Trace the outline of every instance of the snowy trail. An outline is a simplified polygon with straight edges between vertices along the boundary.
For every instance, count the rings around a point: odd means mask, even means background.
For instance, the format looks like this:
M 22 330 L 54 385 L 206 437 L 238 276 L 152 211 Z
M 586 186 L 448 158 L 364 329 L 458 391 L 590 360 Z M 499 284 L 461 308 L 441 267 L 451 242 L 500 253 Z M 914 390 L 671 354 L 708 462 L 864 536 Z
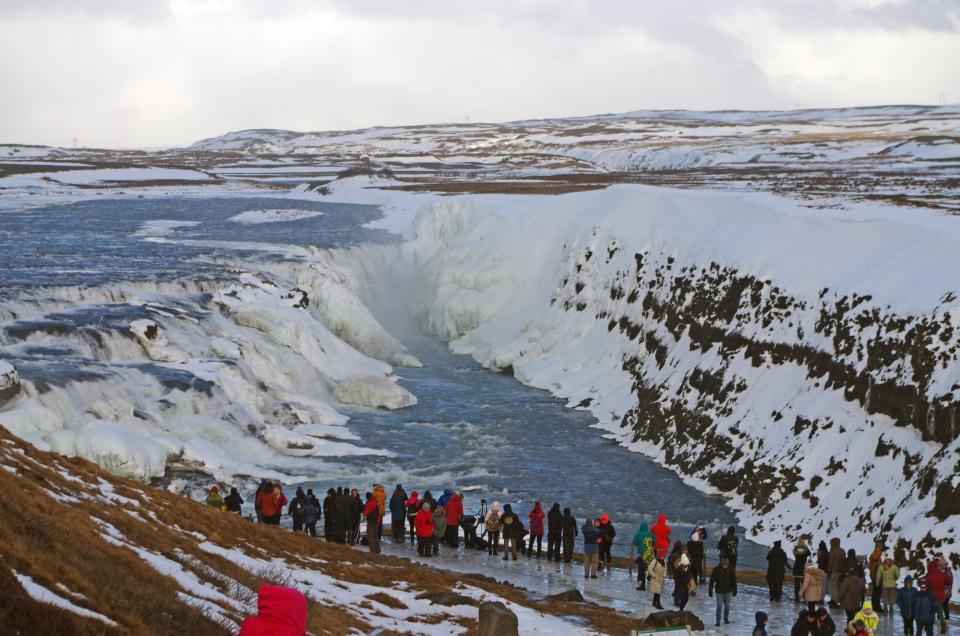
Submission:
M 382 544 L 384 554 L 401 557 L 442 569 L 464 573 L 480 573 L 525 589 L 535 595 L 550 595 L 574 589 L 579 590 L 587 601 L 614 608 L 622 612 L 643 616 L 655 611 L 651 606 L 652 594 L 635 590 L 637 582 L 626 570 L 615 568 L 610 572 L 601 572 L 596 580 L 584 580 L 582 563 L 555 563 L 543 557 L 539 560 L 518 555 L 517 561 L 504 561 L 501 555 L 490 556 L 484 551 L 459 549 L 455 556 L 452 549 L 441 546 L 439 556 L 430 558 L 419 557 L 411 544 L 395 544 L 391 542 Z M 792 601 L 793 587 L 788 581 L 784 589 L 784 602 L 770 603 L 766 588 L 740 584 L 731 609 L 731 624 L 714 627 L 715 599 L 708 597 L 706 583 L 689 602 L 687 609 L 697 615 L 707 627 L 704 633 L 713 636 L 737 636 L 749 633 L 755 623 L 754 614 L 760 610 L 769 615 L 768 632 L 771 636 L 788 636 L 802 606 Z M 892 618 L 884 615 L 876 636 L 902 634 L 902 623 L 898 614 Z M 672 583 L 668 583 L 661 600 L 665 609 L 674 609 L 671 600 Z M 844 617 L 842 610 L 831 610 L 831 614 L 839 629 Z M 950 620 L 949 634 L 960 633 L 960 619 Z

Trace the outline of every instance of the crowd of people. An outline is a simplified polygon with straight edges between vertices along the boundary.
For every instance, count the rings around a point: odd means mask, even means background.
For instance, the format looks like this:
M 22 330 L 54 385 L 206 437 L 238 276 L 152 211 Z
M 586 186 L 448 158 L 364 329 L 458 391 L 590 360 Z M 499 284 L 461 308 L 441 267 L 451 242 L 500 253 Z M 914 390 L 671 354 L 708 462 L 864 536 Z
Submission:
M 310 489 L 299 488 L 289 503 L 280 485 L 263 479 L 255 495 L 254 507 L 257 521 L 278 526 L 285 506 L 294 530 L 317 536 L 316 524 L 322 519 L 324 539 L 338 544 L 366 544 L 371 552 L 380 553 L 384 520 L 389 512 L 391 541 L 415 544 L 420 557 L 437 556 L 442 545 L 458 550 L 462 544 L 466 549 L 486 550 L 489 555 L 516 561 L 518 553 L 532 559 L 544 557 L 543 536 L 547 535 L 545 559 L 567 563 L 573 560 L 575 539 L 581 536 L 584 579 L 596 579 L 599 572 L 612 567 L 612 549 L 617 533 L 608 514 L 586 519 L 580 524 L 569 509 L 554 503 L 547 512 L 537 500 L 523 522 L 509 503 L 481 501 L 479 512 L 466 514 L 462 495 L 447 487 L 437 499 L 428 491 L 407 493 L 399 483 L 388 498 L 384 485 L 377 484 L 361 498 L 358 490 L 345 487 L 330 488 L 321 502 Z M 844 610 L 846 635 L 874 636 L 883 614 L 899 613 L 905 636 L 932 636 L 937 622 L 944 633 L 949 616 L 953 579 L 951 563 L 942 555 L 928 562 L 923 573 L 901 577 L 908 565 L 904 555 L 890 556 L 881 542 L 867 558 L 842 548 L 840 538 L 821 541 L 814 552 L 808 537 L 800 537 L 788 555 L 778 540 L 767 555 L 766 579 L 771 603 L 782 603 L 786 576 L 793 575 L 793 602 L 804 606 L 791 630 L 791 636 L 830 636 L 839 633 L 828 609 Z M 672 604 L 681 612 L 705 582 L 708 596 L 716 598 L 715 626 L 729 623 L 733 599 L 737 594 L 737 569 L 740 540 L 733 525 L 717 541 L 717 566 L 706 572 L 708 529 L 698 525 L 685 541 L 675 539 L 663 513 L 652 526 L 642 522 L 630 541 L 630 559 L 636 565 L 637 590 L 652 593 L 652 606 L 661 610 L 666 581 L 672 581 Z M 244 501 L 234 487 L 225 498 L 214 485 L 208 494 L 206 504 L 240 515 Z M 756 612 L 753 636 L 766 636 L 767 613 Z

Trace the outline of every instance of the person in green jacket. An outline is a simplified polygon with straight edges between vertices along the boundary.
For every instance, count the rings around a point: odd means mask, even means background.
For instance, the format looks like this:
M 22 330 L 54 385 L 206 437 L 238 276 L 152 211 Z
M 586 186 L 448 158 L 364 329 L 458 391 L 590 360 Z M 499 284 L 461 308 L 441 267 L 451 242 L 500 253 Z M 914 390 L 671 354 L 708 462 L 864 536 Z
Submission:
M 877 569 L 877 579 L 881 585 L 882 595 L 882 604 L 883 608 L 880 612 L 886 612 L 893 616 L 893 608 L 897 598 L 897 587 L 900 571 L 889 556 L 885 556 L 881 566 Z
M 646 589 L 646 577 L 647 567 L 654 558 L 655 554 L 654 545 L 655 539 L 650 530 L 647 522 L 642 522 L 631 543 L 631 559 L 634 559 L 638 566 L 638 585 L 636 589 L 642 591 Z
M 218 486 L 213 484 L 206 498 L 206 504 L 219 510 L 225 509 L 225 504 L 223 499 L 219 492 Z

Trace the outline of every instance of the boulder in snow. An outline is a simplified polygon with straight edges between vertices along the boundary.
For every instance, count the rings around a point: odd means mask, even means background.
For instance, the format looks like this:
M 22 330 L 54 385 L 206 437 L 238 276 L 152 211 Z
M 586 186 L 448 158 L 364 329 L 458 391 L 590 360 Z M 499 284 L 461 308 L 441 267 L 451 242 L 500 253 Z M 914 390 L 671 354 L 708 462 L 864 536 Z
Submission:
M 518 617 L 503 602 L 483 602 L 479 608 L 479 617 L 478 636 L 519 636 Z
M 187 354 L 170 346 L 162 329 L 156 322 L 148 319 L 141 319 L 131 323 L 130 330 L 144 349 L 151 360 L 163 362 L 182 362 L 187 360 Z

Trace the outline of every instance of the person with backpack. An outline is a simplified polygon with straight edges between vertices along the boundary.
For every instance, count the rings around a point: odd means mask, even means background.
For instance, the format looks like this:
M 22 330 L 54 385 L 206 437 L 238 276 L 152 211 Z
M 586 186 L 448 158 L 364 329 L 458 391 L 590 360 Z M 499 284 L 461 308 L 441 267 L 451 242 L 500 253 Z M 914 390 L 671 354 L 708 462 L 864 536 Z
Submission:
M 896 604 L 900 612 L 905 636 L 914 636 L 914 609 L 918 592 L 913 586 L 913 578 L 909 575 L 905 577 L 903 587 L 897 591 Z
M 704 544 L 707 539 L 707 532 L 705 528 L 698 526 L 692 530 L 687 546 L 688 553 L 691 561 L 691 574 L 698 583 L 703 583 L 705 579 L 705 555 Z
M 653 594 L 652 605 L 655 609 L 664 610 L 661 601 L 661 595 L 663 591 L 666 574 L 666 566 L 662 557 L 655 552 L 654 558 L 647 567 L 647 580 L 649 584 L 649 590 Z
M 312 489 L 308 489 L 306 495 L 306 502 L 303 507 L 303 511 L 304 531 L 314 537 L 316 537 L 316 524 L 320 517 L 320 503 L 315 496 Z
M 454 492 L 448 500 L 444 507 L 446 515 L 446 528 L 444 537 L 446 544 L 455 549 L 459 548 L 459 529 L 461 520 L 464 512 L 462 502 L 462 496 L 458 493 Z
M 928 583 L 926 579 L 920 579 L 919 584 L 919 591 L 914 602 L 913 611 L 917 636 L 923 636 L 925 631 L 927 636 L 933 636 L 934 630 L 934 623 L 940 615 L 942 610 L 939 602 L 935 595 L 930 592 Z
M 567 563 L 571 562 L 574 549 L 574 545 L 575 539 L 578 535 L 577 521 L 572 515 L 570 507 L 564 508 L 562 522 L 563 562 Z
M 608 514 L 605 513 L 601 515 L 599 524 L 600 538 L 598 543 L 599 547 L 599 568 L 603 569 L 605 565 L 608 575 L 609 573 L 612 559 L 611 552 L 614 539 L 616 535 L 615 528 L 611 522 Z
M 500 529 L 503 536 L 504 556 L 504 560 L 508 560 L 512 554 L 513 561 L 517 559 L 516 555 L 519 541 L 522 540 L 522 528 L 519 517 L 512 510 L 511 504 L 505 504 L 503 507 L 503 513 L 500 517 Z
M 601 535 L 599 528 L 595 521 L 588 518 L 585 522 L 581 529 L 584 545 L 583 549 L 584 567 L 584 579 L 597 578 L 597 569 L 599 550 L 599 542 Z
M 415 489 L 405 503 L 406 515 L 408 519 L 411 545 L 415 544 L 416 542 L 415 526 L 414 521 L 417 514 L 419 512 L 421 503 L 417 492 Z
M 434 533 L 434 519 L 429 502 L 424 502 L 415 517 L 414 524 L 417 537 L 418 556 L 427 557 L 432 556 L 432 544 Z
M 737 593 L 736 571 L 731 567 L 729 559 L 725 557 L 720 560 L 720 564 L 712 570 L 709 582 L 708 595 L 713 598 L 715 591 L 717 596 L 716 607 L 716 619 L 715 626 L 720 626 L 721 614 L 725 624 L 729 624 L 729 616 L 732 599 Z
M 791 572 L 792 572 L 794 585 L 794 598 L 797 603 L 801 602 L 801 591 L 807 563 L 811 556 L 811 552 L 806 542 L 806 537 L 800 536 L 792 550 L 794 561 Z
M 294 532 L 302 531 L 303 527 L 302 508 L 305 502 L 305 494 L 301 487 L 298 487 L 294 497 L 290 503 L 288 509 L 288 514 L 292 519 L 292 528 Z
M 660 514 L 657 521 L 651 529 L 651 533 L 655 536 L 655 549 L 658 556 L 662 559 L 666 556 L 670 548 L 670 537 L 671 529 L 664 514 Z
M 631 560 L 637 563 L 638 571 L 637 577 L 638 585 L 636 589 L 642 592 L 646 586 L 646 572 L 655 555 L 655 551 L 654 547 L 655 539 L 653 535 L 649 530 L 647 522 L 642 522 L 631 543 Z
M 739 539 L 736 535 L 736 530 L 735 526 L 729 526 L 725 535 L 720 540 L 718 544 L 719 554 L 720 559 L 728 559 L 730 569 L 735 570 L 737 562 Z
M 778 539 L 766 557 L 768 564 L 766 578 L 768 585 L 769 596 L 771 601 L 778 602 L 782 599 L 783 585 L 785 577 L 785 573 L 788 567 L 788 558 L 785 552 L 782 548 L 782 542 Z
M 242 514 L 242 505 L 244 501 L 239 494 L 236 487 L 231 487 L 229 495 L 224 499 L 224 503 L 228 511 L 239 516 Z
M 488 554 L 497 556 L 500 536 L 500 502 L 494 501 L 491 506 L 484 519 L 484 524 L 488 537 Z
M 404 527 L 406 518 L 406 496 L 399 484 L 392 493 L 389 504 L 391 519 L 391 532 L 394 543 L 405 543 L 405 537 Z
M 544 521 L 545 515 L 542 509 L 539 501 L 535 501 L 533 510 L 529 513 L 530 527 L 529 544 L 527 548 L 527 558 L 531 558 L 534 542 L 536 542 L 537 546 L 537 558 L 539 559 L 541 555 L 542 545 L 542 539 L 544 531 Z
M 561 558 L 561 547 L 563 523 L 563 517 L 559 503 L 554 503 L 547 514 L 547 533 L 548 545 L 547 556 L 548 560 L 553 560 L 559 562 Z

